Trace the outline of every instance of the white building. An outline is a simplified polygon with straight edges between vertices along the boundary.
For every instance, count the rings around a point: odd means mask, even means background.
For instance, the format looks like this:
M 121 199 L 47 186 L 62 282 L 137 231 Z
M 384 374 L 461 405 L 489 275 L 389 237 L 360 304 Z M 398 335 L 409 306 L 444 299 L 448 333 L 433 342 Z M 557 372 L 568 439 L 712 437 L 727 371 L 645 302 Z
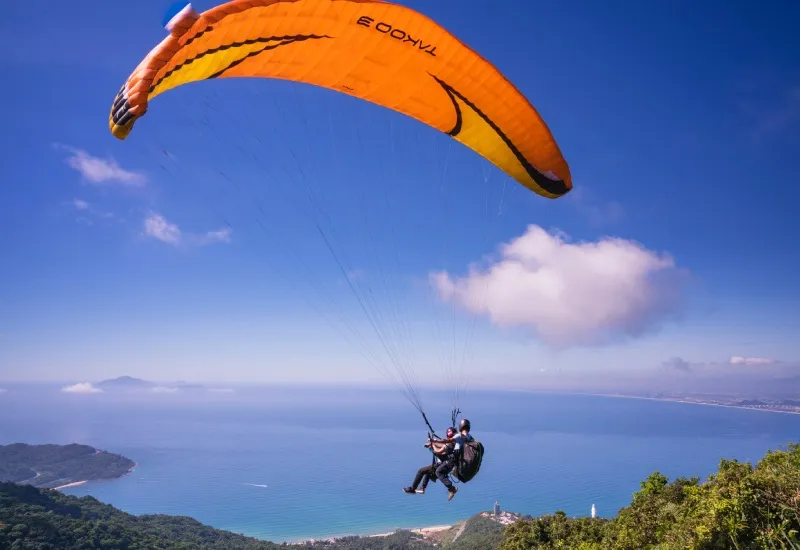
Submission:
M 493 508 L 493 514 L 495 518 L 499 518 L 500 514 L 500 507 L 499 502 L 496 501 Z
M 596 519 L 597 515 L 595 504 L 592 504 L 591 511 L 591 517 Z

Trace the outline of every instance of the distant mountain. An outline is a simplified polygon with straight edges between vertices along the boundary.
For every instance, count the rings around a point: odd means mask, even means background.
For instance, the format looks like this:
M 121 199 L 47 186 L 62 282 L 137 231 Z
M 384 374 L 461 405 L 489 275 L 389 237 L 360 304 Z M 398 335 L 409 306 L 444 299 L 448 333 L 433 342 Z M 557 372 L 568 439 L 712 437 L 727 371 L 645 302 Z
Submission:
M 95 386 L 105 390 L 112 389 L 148 389 L 156 386 L 157 384 L 153 382 L 129 376 L 121 376 L 113 379 L 104 380 L 96 384 Z
M 7 481 L 32 485 L 38 487 L 53 488 L 81 481 L 117 478 L 127 474 L 135 465 L 134 461 L 120 455 L 99 450 L 87 445 L 72 444 L 66 445 L 32 445 L 21 443 L 15 443 L 8 445 L 0 445 L 0 482 Z

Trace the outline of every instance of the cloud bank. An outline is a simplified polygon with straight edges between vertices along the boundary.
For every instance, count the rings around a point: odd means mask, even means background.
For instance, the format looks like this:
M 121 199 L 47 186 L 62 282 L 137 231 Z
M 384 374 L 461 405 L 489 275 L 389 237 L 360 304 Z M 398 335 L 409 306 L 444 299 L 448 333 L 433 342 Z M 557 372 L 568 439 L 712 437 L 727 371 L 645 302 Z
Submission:
M 442 299 L 456 302 L 471 312 L 487 315 L 494 324 L 503 327 L 525 327 L 533 331 L 544 342 L 555 347 L 600 344 L 621 337 L 634 337 L 656 328 L 678 310 L 681 296 L 681 275 L 670 255 L 656 253 L 632 241 L 608 237 L 592 242 L 571 243 L 563 233 L 551 233 L 536 225 L 530 225 L 524 234 L 501 246 L 501 257 L 483 269 L 472 265 L 467 276 L 454 277 L 444 271 L 429 275 Z
M 90 383 L 86 382 L 81 382 L 83 383 L 79 383 L 61 388 L 61 391 L 67 393 L 77 393 L 84 394 L 99 393 L 103 392 L 103 390 L 94 386 Z

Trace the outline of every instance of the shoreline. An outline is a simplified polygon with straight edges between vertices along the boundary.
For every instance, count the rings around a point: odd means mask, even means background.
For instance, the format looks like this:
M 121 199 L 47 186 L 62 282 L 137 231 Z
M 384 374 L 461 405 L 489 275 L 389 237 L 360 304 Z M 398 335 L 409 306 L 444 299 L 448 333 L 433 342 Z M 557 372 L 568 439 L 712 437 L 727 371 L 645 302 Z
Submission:
M 434 525 L 426 527 L 405 529 L 399 528 L 395 531 L 370 535 L 364 535 L 364 537 L 387 537 L 401 530 L 406 530 L 424 536 L 426 536 L 448 530 L 452 528 L 452 525 Z
M 52 490 L 59 490 L 79 486 L 87 483 L 90 481 L 111 481 L 124 478 L 128 476 L 135 470 L 138 465 L 137 461 L 133 461 L 134 465 L 129 468 L 126 472 L 119 476 L 115 478 L 108 478 L 92 480 L 83 480 L 72 482 L 55 487 L 52 488 Z
M 52 488 L 54 490 L 60 490 L 66 488 L 78 486 L 82 485 L 88 482 L 88 480 L 80 480 L 82 481 L 73 482 L 56 487 Z
M 661 402 L 669 402 L 696 405 L 719 407 L 732 409 L 747 410 L 768 413 L 787 414 L 800 415 L 800 410 L 795 411 L 789 410 L 782 410 L 770 408 L 757 408 L 753 406 L 721 403 L 713 403 L 705 401 L 698 401 L 685 398 L 673 397 L 654 397 L 626 394 L 604 393 L 581 391 L 552 390 L 532 389 L 511 389 L 506 391 L 520 393 L 526 393 L 556 395 L 585 396 L 612 398 L 637 399 Z
M 798 415 L 800 411 L 779 410 L 759 408 L 743 405 L 715 403 L 688 400 L 684 398 L 654 397 L 650 397 L 620 394 L 595 393 L 569 392 L 575 395 L 584 395 L 602 397 L 646 400 L 662 402 L 670 402 L 695 405 L 717 407 L 733 409 L 748 410 L 767 413 L 787 414 Z
M 432 535 L 451 529 L 454 525 L 448 525 L 440 524 L 431 526 L 412 528 L 398 528 L 392 531 L 372 534 L 344 534 L 334 535 L 317 538 L 306 538 L 290 541 L 285 541 L 289 544 L 298 544 L 320 542 L 324 541 L 329 542 L 333 542 L 339 539 L 349 537 L 370 538 L 387 537 L 392 535 L 399 531 L 409 531 L 413 533 L 419 534 L 426 538 Z

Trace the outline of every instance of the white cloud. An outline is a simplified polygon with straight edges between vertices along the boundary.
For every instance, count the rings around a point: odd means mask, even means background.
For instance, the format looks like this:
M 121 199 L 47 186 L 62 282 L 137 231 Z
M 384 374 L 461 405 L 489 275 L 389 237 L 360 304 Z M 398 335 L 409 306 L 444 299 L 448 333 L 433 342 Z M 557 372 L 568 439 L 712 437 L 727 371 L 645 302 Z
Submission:
M 213 231 L 209 231 L 204 234 L 198 235 L 188 235 L 187 238 L 192 244 L 200 246 L 217 243 L 229 243 L 231 239 L 232 229 L 233 228 L 228 227 Z
M 179 391 L 179 389 L 178 388 L 162 386 L 156 386 L 152 388 L 151 387 L 151 391 L 155 393 L 175 393 Z
M 209 390 L 210 392 L 219 393 L 234 393 L 235 390 L 231 388 L 210 388 Z
M 67 164 L 81 174 L 85 180 L 93 184 L 101 184 L 114 183 L 123 185 L 139 187 L 145 185 L 146 179 L 144 175 L 137 172 L 124 169 L 112 158 L 104 158 L 95 157 L 83 150 L 59 144 L 55 146 L 70 153 L 66 160 Z
M 162 216 L 158 214 L 151 214 L 144 220 L 144 227 L 145 235 L 169 244 L 176 245 L 180 244 L 181 238 L 181 232 L 177 225 L 169 222 Z
M 671 256 L 657 254 L 632 241 L 607 237 L 595 242 L 569 243 L 565 234 L 549 233 L 539 226 L 530 225 L 524 234 L 501 247 L 502 257 L 484 270 L 472 265 L 467 276 L 454 278 L 444 271 L 430 275 L 442 299 L 456 301 L 470 311 L 488 315 L 496 325 L 505 327 L 522 326 L 530 328 L 546 343 L 559 347 L 583 344 L 598 344 L 619 336 L 635 336 L 654 328 L 676 311 L 679 301 L 679 273 Z
M 76 198 L 71 201 L 70 205 L 82 215 L 77 218 L 77 221 L 91 225 L 93 225 L 92 220 L 85 216 L 90 216 L 98 218 L 107 219 L 114 218 L 114 213 L 98 209 L 85 200 Z
M 61 388 L 61 392 L 72 393 L 82 393 L 86 394 L 91 393 L 101 393 L 103 390 L 94 386 L 90 383 L 86 382 L 81 382 L 83 383 L 79 383 Z
M 8 392 L 6 391 L 8 390 L 4 388 L 0 388 L 0 394 Z
M 148 236 L 174 246 L 178 246 L 185 243 L 189 245 L 200 246 L 217 243 L 227 243 L 231 241 L 232 228 L 228 227 L 213 231 L 209 231 L 203 234 L 184 234 L 178 226 L 178 225 L 169 221 L 162 215 L 155 213 L 151 213 L 144 221 L 144 234 Z
M 767 358 L 751 358 L 735 356 L 732 356 L 728 362 L 732 365 L 769 365 L 777 363 L 775 360 Z

